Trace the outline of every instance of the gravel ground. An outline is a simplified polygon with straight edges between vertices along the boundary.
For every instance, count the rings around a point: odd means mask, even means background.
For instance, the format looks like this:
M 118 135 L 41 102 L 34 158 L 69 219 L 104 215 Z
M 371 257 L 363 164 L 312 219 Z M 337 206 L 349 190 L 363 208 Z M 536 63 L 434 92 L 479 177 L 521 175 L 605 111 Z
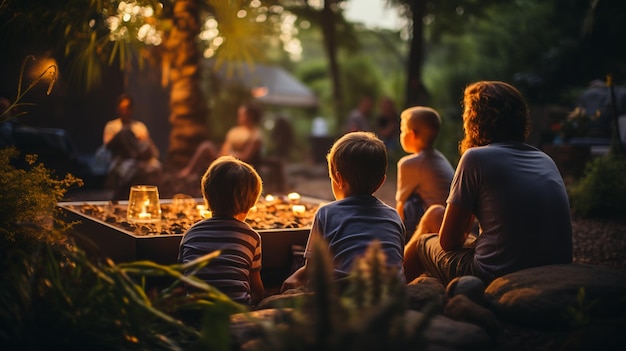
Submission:
M 574 261 L 578 263 L 585 263 L 599 265 L 622 271 L 626 273 L 626 219 L 616 220 L 602 220 L 578 218 L 575 215 L 572 221 L 573 229 L 573 251 Z

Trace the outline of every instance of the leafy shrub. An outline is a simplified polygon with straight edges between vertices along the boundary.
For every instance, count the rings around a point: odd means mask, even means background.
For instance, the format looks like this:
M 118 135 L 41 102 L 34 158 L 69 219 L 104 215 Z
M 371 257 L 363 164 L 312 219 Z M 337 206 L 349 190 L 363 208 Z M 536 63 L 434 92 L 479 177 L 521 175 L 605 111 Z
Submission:
M 0 278 L 0 343 L 9 350 L 46 350 L 52 345 L 57 349 L 74 350 L 176 350 L 193 348 L 201 342 L 212 346 L 212 350 L 228 350 L 230 343 L 227 332 L 225 337 L 212 334 L 213 339 L 204 340 L 193 322 L 185 318 L 193 310 L 199 315 L 210 314 L 212 326 L 219 325 L 221 330 L 227 330 L 230 314 L 243 311 L 243 306 L 236 304 L 214 288 L 194 278 L 184 276 L 181 270 L 208 263 L 217 253 L 184 266 L 161 266 L 152 262 L 136 262 L 117 265 L 110 261 L 95 260 L 76 246 L 56 246 L 43 242 L 36 251 L 11 250 L 12 265 Z M 170 277 L 174 282 L 162 290 L 150 289 L 139 283 L 151 277 Z M 188 295 L 182 287 L 182 282 L 193 285 L 198 291 Z
M 20 153 L 14 148 L 0 149 L 0 203 L 4 204 L 0 208 L 0 252 L 9 250 L 14 245 L 28 245 L 42 240 L 53 241 L 61 240 L 57 230 L 38 230 L 44 228 L 50 229 L 54 226 L 63 228 L 66 223 L 55 221 L 56 206 L 70 187 L 75 186 L 82 186 L 82 180 L 68 174 L 62 179 L 54 179 L 52 171 L 45 168 L 43 164 L 37 162 L 37 155 L 25 155 L 27 169 L 18 169 L 12 165 L 11 160 L 17 157 Z
M 94 252 L 88 253 L 74 245 L 75 238 L 81 238 L 70 231 L 72 226 L 55 217 L 56 206 L 71 185 L 81 185 L 82 181 L 68 174 L 61 180 L 53 179 L 53 172 L 36 163 L 36 156 L 27 156 L 28 169 L 17 169 L 9 162 L 19 153 L 14 148 L 0 149 L 0 290 L 0 344 L 7 350 L 43 350 L 52 347 L 69 350 L 177 350 L 205 346 L 212 350 L 228 350 L 230 346 L 228 330 L 230 314 L 245 311 L 244 307 L 235 303 L 219 291 L 194 277 L 183 276 L 182 271 L 201 268 L 220 252 L 214 253 L 184 265 L 163 266 L 150 262 L 136 262 L 117 265 L 110 260 L 102 259 Z M 169 285 L 162 289 L 146 282 L 167 281 Z M 194 292 L 188 294 L 182 285 L 195 286 Z M 209 334 L 202 330 L 212 330 Z
M 587 164 L 584 175 L 577 184 L 570 189 L 570 194 L 571 206 L 575 214 L 585 217 L 606 218 L 622 218 L 626 212 L 626 158 L 623 156 L 611 154 L 605 157 L 600 157 L 593 160 Z
M 406 285 L 399 278 L 397 270 L 391 269 L 385 264 L 386 259 L 379 242 L 373 242 L 362 258 L 356 261 L 350 276 L 337 280 L 332 279 L 333 266 L 328 247 L 321 239 L 314 244 L 314 253 L 310 262 L 307 266 L 307 274 L 312 294 L 305 294 L 283 306 L 285 312 L 279 321 L 265 321 L 260 325 L 264 328 L 258 341 L 246 344 L 248 350 L 338 350 L 419 350 L 427 348 L 426 341 L 423 337 L 423 332 L 435 310 L 428 308 L 422 318 L 409 327 L 406 318 L 408 307 Z

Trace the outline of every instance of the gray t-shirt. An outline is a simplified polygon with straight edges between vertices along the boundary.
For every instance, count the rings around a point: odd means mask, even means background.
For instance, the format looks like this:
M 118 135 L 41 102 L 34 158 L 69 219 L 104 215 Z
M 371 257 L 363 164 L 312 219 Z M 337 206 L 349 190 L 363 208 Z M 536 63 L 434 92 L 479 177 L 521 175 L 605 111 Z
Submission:
M 525 268 L 549 264 L 572 263 L 572 233 L 569 201 L 562 178 L 553 160 L 540 150 L 523 143 L 495 143 L 486 146 L 471 148 L 464 153 L 458 165 L 447 202 L 471 209 L 480 223 L 480 234 L 475 243 L 474 264 L 488 276 L 496 277 Z
M 418 195 L 422 200 L 426 208 L 434 204 L 439 204 L 445 206 L 451 184 L 454 174 L 454 170 L 450 163 L 441 152 L 435 149 L 428 149 L 418 153 L 405 156 L 400 159 L 397 164 L 397 188 L 395 198 L 397 202 L 405 202 L 410 195 L 414 193 Z

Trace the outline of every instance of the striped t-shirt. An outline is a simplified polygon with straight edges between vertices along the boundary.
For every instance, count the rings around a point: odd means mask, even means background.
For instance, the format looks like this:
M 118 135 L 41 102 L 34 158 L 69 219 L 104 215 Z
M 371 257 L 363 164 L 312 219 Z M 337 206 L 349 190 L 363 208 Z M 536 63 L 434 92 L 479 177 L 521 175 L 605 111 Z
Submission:
M 231 217 L 213 217 L 201 221 L 192 226 L 184 235 L 179 248 L 178 263 L 185 263 L 217 250 L 221 250 L 221 254 L 202 269 L 196 273 L 196 277 L 200 278 L 230 297 L 234 301 L 247 305 L 251 304 L 250 279 L 250 272 L 261 270 L 261 236 L 246 223 Z

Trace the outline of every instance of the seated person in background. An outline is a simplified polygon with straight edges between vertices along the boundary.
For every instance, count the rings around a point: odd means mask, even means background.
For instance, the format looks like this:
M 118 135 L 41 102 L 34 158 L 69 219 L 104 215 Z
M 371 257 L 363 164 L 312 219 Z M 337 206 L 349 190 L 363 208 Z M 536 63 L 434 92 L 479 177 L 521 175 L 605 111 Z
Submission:
M 114 190 L 113 200 L 124 199 L 128 197 L 130 185 L 150 182 L 152 177 L 160 171 L 161 167 L 158 150 L 152 141 L 145 123 L 133 119 L 133 100 L 130 95 L 122 94 L 117 100 L 117 111 L 119 117 L 108 122 L 105 126 L 103 136 L 103 143 L 111 155 L 111 162 L 109 166 L 109 176 L 107 182 Z
M 572 231 L 569 201 L 563 180 L 553 160 L 543 152 L 525 143 L 529 130 L 529 109 L 519 90 L 506 83 L 493 81 L 481 81 L 470 85 L 465 89 L 463 103 L 464 138 L 460 145 L 461 158 L 457 167 L 445 208 L 439 205 L 431 206 L 424 215 L 415 234 L 406 246 L 404 266 L 407 281 L 411 281 L 423 273 L 437 277 L 444 285 L 457 276 L 470 275 L 478 277 L 486 284 L 503 275 L 530 267 L 572 263 Z M 480 233 L 473 243 L 466 240 L 474 217 L 479 221 Z
M 311 258 L 314 242 L 318 240 L 326 240 L 333 259 L 335 279 L 345 278 L 352 270 L 354 260 L 361 256 L 373 241 L 378 240 L 386 256 L 388 266 L 395 267 L 403 279 L 402 267 L 405 238 L 405 228 L 396 210 L 372 195 L 385 182 L 387 166 L 387 152 L 383 142 L 370 132 L 352 132 L 346 134 L 334 143 L 327 157 L 332 190 L 336 200 L 320 207 L 316 212 L 304 254 L 306 260 Z M 305 264 L 283 282 L 282 290 L 305 286 L 307 281 L 307 260 Z
M 249 211 L 257 202 L 262 190 L 262 184 L 260 176 L 250 165 L 231 156 L 222 156 L 212 163 L 202 178 L 201 184 L 203 197 L 208 207 L 212 212 L 212 217 L 194 224 L 184 235 L 179 248 L 178 263 L 185 263 L 220 249 L 222 253 L 195 275 L 229 296 L 233 301 L 250 306 L 259 302 L 264 296 L 264 288 L 260 273 L 261 269 L 261 236 L 244 221 Z
M 185 178 L 198 171 L 199 168 L 210 163 L 219 156 L 229 155 L 248 163 L 257 169 L 261 160 L 261 154 L 263 142 L 263 132 L 260 126 L 260 122 L 262 117 L 262 109 L 257 103 L 250 102 L 239 106 L 237 116 L 237 125 L 231 128 L 227 134 L 224 142 L 219 152 L 213 143 L 209 141 L 205 141 L 198 146 L 188 164 L 177 174 L 179 178 Z
M 369 122 L 369 116 L 372 112 L 373 102 L 372 98 L 369 96 L 363 96 L 360 100 L 358 105 L 355 109 L 351 110 L 348 116 L 343 127 L 344 133 L 347 133 L 357 131 L 370 131 Z
M 385 144 L 390 152 L 396 150 L 398 145 L 398 138 L 400 130 L 399 125 L 399 117 L 393 101 L 390 97 L 384 97 L 381 102 L 380 111 L 376 120 L 376 134 Z
M 421 106 L 405 109 L 401 114 L 400 131 L 400 144 L 405 152 L 410 153 L 399 160 L 397 164 L 397 188 L 395 196 L 396 202 L 396 208 L 406 227 L 408 241 L 413 234 L 423 214 L 429 206 L 436 204 L 445 205 L 454 173 L 454 169 L 443 154 L 433 147 L 442 124 L 439 114 L 432 108 Z

